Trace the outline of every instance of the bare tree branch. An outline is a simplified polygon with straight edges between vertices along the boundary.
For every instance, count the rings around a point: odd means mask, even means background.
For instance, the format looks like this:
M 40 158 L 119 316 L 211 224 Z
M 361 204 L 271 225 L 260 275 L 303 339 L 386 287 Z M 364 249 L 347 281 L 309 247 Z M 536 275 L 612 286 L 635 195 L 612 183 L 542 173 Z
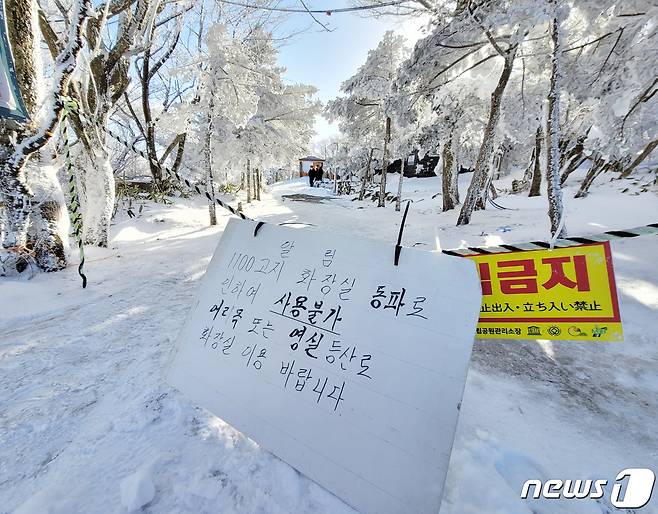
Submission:
M 55 86 L 52 92 L 50 100 L 51 105 L 50 116 L 45 122 L 44 126 L 38 130 L 35 134 L 18 144 L 11 159 L 14 175 L 21 173 L 22 168 L 29 156 L 40 149 L 51 139 L 59 121 L 59 116 L 63 108 L 61 97 L 66 94 L 70 80 L 76 66 L 77 56 L 82 47 L 82 32 L 89 13 L 92 7 L 91 0 L 79 0 L 76 6 L 68 36 L 68 41 L 55 60 L 55 72 L 53 77 Z

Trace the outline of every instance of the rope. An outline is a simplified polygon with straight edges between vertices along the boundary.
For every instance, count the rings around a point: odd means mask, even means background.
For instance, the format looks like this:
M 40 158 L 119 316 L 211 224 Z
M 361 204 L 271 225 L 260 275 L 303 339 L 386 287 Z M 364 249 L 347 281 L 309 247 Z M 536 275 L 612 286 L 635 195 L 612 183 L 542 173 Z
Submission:
M 85 260 L 84 247 L 82 237 L 82 217 L 80 211 L 80 204 L 75 177 L 73 171 L 73 166 L 71 156 L 68 133 L 67 117 L 72 110 L 78 107 L 74 100 L 63 100 L 64 111 L 60 125 L 60 129 L 65 152 L 65 160 L 68 179 L 70 199 L 70 208 L 69 215 L 75 237 L 78 245 L 80 260 L 78 268 L 78 273 L 82 280 L 82 287 L 86 288 L 87 282 L 87 278 L 83 271 Z
M 517 210 L 519 209 L 505 207 L 497 203 L 488 195 L 487 197 L 490 204 L 494 207 L 499 210 Z
M 505 207 L 501 205 L 494 201 L 490 194 L 490 186 L 487 186 L 486 194 L 486 198 L 489 203 L 494 207 L 499 210 L 519 210 L 517 209 Z M 491 181 L 488 183 L 491 184 Z
M 561 248 L 641 236 L 658 234 L 658 222 L 625 230 L 616 230 L 583 237 L 570 237 L 558 239 L 552 242 L 554 247 Z M 551 249 L 551 242 L 535 241 L 518 243 L 511 245 L 506 244 L 497 246 L 471 247 L 442 250 L 445 255 L 466 257 L 478 254 L 491 254 Z M 155 165 L 169 176 L 212 201 L 210 194 L 201 190 L 198 186 L 193 184 L 187 179 L 182 177 L 175 171 L 164 166 L 124 139 L 110 129 L 98 124 L 94 124 L 102 131 L 132 151 Z M 233 214 L 243 219 L 254 221 L 219 199 L 215 199 L 218 205 Z M 81 120 L 88 124 L 93 124 L 77 110 L 77 104 L 69 99 L 69 107 L 77 113 Z
M 137 148 L 134 144 L 127 141 L 110 129 L 103 126 L 88 119 L 79 111 L 75 102 L 69 99 L 65 99 L 65 103 L 68 101 L 75 106 L 73 109 L 83 123 L 95 126 L 128 149 L 144 158 L 163 172 L 170 178 L 175 180 L 180 184 L 184 184 L 188 188 L 196 191 L 199 195 L 206 196 L 208 200 L 212 202 L 213 198 L 209 192 L 201 190 L 198 185 L 191 183 L 187 178 L 181 177 L 178 172 L 163 165 L 156 160 L 151 158 L 143 151 Z M 214 198 L 214 201 L 221 207 L 227 210 L 232 214 L 238 216 L 243 219 L 250 219 L 242 213 L 218 198 Z
M 556 239 L 553 243 L 553 247 L 560 248 L 611 241 L 627 238 L 638 237 L 644 235 L 653 235 L 658 234 L 658 223 L 653 223 L 647 225 L 625 230 L 615 230 L 593 235 L 581 237 L 571 237 Z M 497 246 L 460 248 L 456 249 L 442 250 L 442 253 L 453 256 L 471 256 L 477 254 L 495 254 L 522 251 L 542 250 L 551 248 L 551 242 L 535 241 L 533 242 L 518 243 L 511 245 L 505 244 Z
M 376 9 L 384 7 L 396 6 L 409 3 L 413 0 L 397 0 L 366 6 L 360 6 L 332 9 L 305 9 L 295 8 L 275 7 L 261 6 L 233 0 L 217 0 L 221 3 L 247 8 L 261 10 L 277 12 L 292 13 L 317 14 L 325 14 L 329 16 L 335 13 L 353 12 L 367 10 Z

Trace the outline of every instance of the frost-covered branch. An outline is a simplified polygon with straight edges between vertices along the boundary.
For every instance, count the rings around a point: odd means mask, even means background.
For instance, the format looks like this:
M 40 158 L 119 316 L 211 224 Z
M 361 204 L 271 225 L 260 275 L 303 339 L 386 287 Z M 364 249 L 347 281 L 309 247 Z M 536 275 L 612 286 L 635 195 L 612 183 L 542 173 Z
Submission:
M 14 173 L 19 173 L 29 156 L 40 149 L 50 140 L 59 121 L 59 117 L 63 107 L 62 98 L 67 92 L 69 83 L 77 63 L 77 57 L 82 47 L 82 35 L 87 17 L 91 7 L 91 0 L 78 0 L 75 5 L 66 45 L 60 52 L 55 61 L 55 70 L 53 76 L 54 89 L 51 94 L 49 113 L 42 127 L 33 135 L 22 141 L 16 148 L 13 155 L 11 167 Z

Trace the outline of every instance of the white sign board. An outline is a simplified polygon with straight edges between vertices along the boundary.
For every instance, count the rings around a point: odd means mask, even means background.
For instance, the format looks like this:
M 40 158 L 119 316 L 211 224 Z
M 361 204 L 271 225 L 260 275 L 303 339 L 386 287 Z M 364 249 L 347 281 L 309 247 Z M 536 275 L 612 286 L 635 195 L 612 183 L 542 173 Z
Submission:
M 411 513 L 438 513 L 481 301 L 480 283 L 472 261 L 403 247 L 398 266 L 394 266 L 394 246 L 308 230 L 264 225 L 254 237 L 255 222 L 231 219 L 209 265 L 200 292 L 180 336 L 178 351 L 168 375 L 171 384 L 364 514 Z

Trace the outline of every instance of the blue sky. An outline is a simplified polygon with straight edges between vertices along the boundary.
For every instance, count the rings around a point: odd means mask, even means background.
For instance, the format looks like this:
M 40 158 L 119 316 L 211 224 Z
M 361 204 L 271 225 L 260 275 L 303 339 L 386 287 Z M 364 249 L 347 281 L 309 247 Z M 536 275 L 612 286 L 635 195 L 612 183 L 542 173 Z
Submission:
M 414 38 L 413 30 L 409 28 L 409 23 L 402 24 L 401 19 L 365 17 L 350 13 L 330 15 L 316 15 L 317 19 L 333 30 L 329 33 L 314 23 L 308 14 L 294 14 L 283 24 L 282 31 L 289 33 L 307 29 L 304 33 L 295 36 L 280 48 L 279 62 L 287 68 L 287 78 L 292 81 L 312 84 L 318 88 L 318 98 L 324 102 L 337 96 L 342 82 L 353 74 L 365 61 L 368 51 L 376 46 L 386 31 L 392 29 Z M 339 132 L 337 127 L 330 125 L 320 116 L 316 122 L 316 142 Z M 305 3 L 312 9 L 345 7 L 351 4 L 341 0 L 316 0 Z M 290 2 L 289 6 L 296 6 L 294 2 Z

